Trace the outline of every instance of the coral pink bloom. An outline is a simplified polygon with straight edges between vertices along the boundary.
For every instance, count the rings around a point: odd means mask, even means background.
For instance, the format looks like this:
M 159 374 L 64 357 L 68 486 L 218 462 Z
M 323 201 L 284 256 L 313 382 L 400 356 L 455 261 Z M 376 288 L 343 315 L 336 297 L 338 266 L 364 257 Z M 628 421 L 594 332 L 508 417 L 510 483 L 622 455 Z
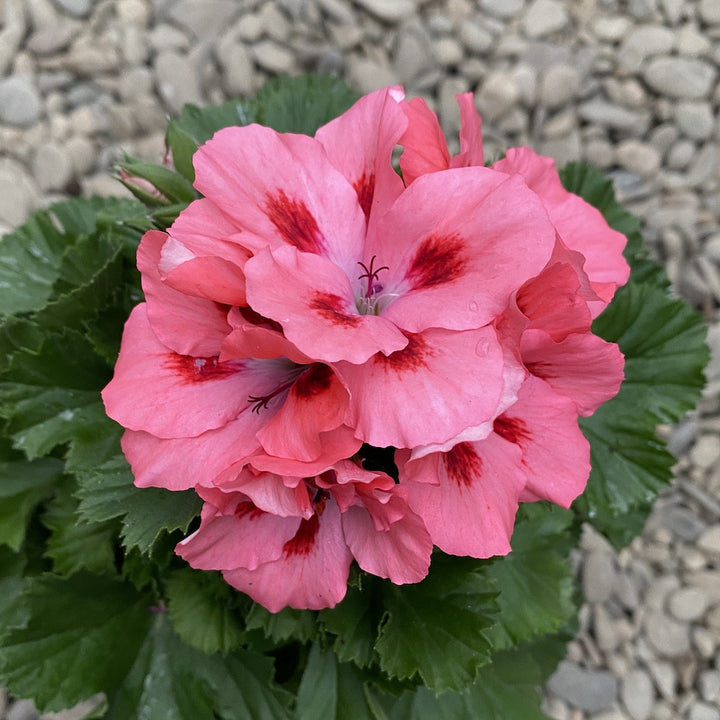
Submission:
M 221 570 L 228 582 L 274 612 L 286 606 L 316 609 L 333 606 L 344 597 L 350 563 L 354 557 L 363 569 L 398 583 L 417 582 L 426 575 L 429 567 L 432 542 L 421 520 L 407 505 L 405 490 L 384 474 L 366 471 L 349 461 L 343 461 L 315 478 L 290 478 L 244 469 L 233 482 L 216 489 L 198 488 L 199 493 L 206 500 L 199 529 L 178 546 L 177 552 L 195 568 Z

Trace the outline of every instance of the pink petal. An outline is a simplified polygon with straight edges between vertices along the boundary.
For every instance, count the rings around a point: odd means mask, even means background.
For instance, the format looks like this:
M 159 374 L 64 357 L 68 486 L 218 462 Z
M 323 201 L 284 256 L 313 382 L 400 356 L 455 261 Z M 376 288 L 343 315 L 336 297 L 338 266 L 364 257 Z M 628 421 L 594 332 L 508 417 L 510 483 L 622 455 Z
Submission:
M 461 126 L 459 135 L 460 141 L 460 153 L 451 159 L 449 167 L 484 166 L 484 159 L 482 137 L 482 122 L 474 103 L 473 93 L 470 92 L 456 95 L 460 110 Z
M 504 353 L 494 329 L 489 326 L 476 331 L 454 332 L 435 328 L 409 337 L 408 347 L 388 356 L 377 354 L 362 366 L 339 362 L 335 367 L 350 392 L 349 423 L 356 428 L 356 436 L 376 447 L 409 447 L 445 442 L 466 428 L 494 418 L 510 389 L 505 387 L 505 362 Z
M 148 318 L 155 334 L 166 347 L 180 354 L 206 357 L 218 354 L 224 338 L 230 331 L 226 318 L 228 310 L 205 298 L 192 297 L 165 284 L 160 275 L 159 269 L 162 247 L 168 240 L 168 235 L 159 231 L 148 231 L 143 237 L 137 252 L 138 269 L 142 272 L 142 286 L 146 298 Z
M 275 248 L 288 245 L 302 251 L 327 254 L 342 266 L 353 266 L 359 254 L 365 231 L 365 217 L 352 184 L 330 163 L 322 145 L 315 139 L 300 135 L 280 134 L 268 128 L 253 124 L 245 127 L 229 127 L 218 131 L 212 139 L 199 148 L 193 159 L 196 173 L 195 187 L 215 204 L 243 233 L 239 240 L 254 253 L 265 247 Z
M 205 570 L 232 570 L 242 567 L 251 571 L 262 565 L 279 559 L 284 551 L 284 545 L 293 538 L 303 521 L 298 517 L 281 517 L 259 510 L 250 501 L 239 502 L 233 514 L 223 515 L 205 511 L 199 529 L 176 546 L 176 553 L 195 568 Z M 236 493 L 239 499 L 243 497 L 240 493 Z
M 517 448 L 509 448 L 503 441 L 491 434 L 484 440 L 474 443 L 460 443 L 446 453 L 437 453 L 403 463 L 401 454 L 398 459 L 401 487 L 407 487 L 409 505 L 423 520 L 435 544 L 446 553 L 481 558 L 507 554 L 511 550 L 510 543 L 519 496 L 526 482 L 521 463 L 521 454 Z
M 278 322 L 283 326 L 285 336 L 301 351 L 311 357 L 328 362 L 343 360 L 360 364 L 377 352 L 390 353 L 405 346 L 407 342 L 402 333 L 388 320 L 376 315 L 360 315 L 356 308 L 352 289 L 347 276 L 341 269 L 326 258 L 287 247 L 270 252 L 261 252 L 246 264 L 247 290 L 250 304 L 257 312 Z
M 377 225 L 377 233 L 368 238 L 366 257 L 378 256 L 378 263 L 389 267 L 379 277 L 383 285 L 380 298 L 387 297 L 390 301 L 382 308 L 382 315 L 407 331 L 418 332 L 429 326 L 460 330 L 480 327 L 492 321 L 504 311 L 512 294 L 526 281 L 540 273 L 552 255 L 556 233 L 541 202 L 518 176 L 511 177 L 485 168 L 473 167 L 456 169 L 422 176 L 409 187 Z
M 352 556 L 345 543 L 342 530 L 339 511 L 332 501 L 325 503 L 321 518 L 316 515 L 308 520 L 303 520 L 296 535 L 284 544 L 282 557 L 277 560 L 261 565 L 255 570 L 240 568 L 224 572 L 225 581 L 244 592 L 271 612 L 278 612 L 284 607 L 289 606 L 298 609 L 321 609 L 335 606 L 345 595 Z
M 373 222 L 373 216 L 384 213 L 404 188 L 402 180 L 392 168 L 392 152 L 407 126 L 407 120 L 397 97 L 400 88 L 385 88 L 364 96 L 347 111 L 318 130 L 315 136 L 325 149 L 328 157 L 334 166 L 341 171 L 356 191 L 360 204 L 369 223 Z
M 545 331 L 529 329 L 523 334 L 521 345 L 523 361 L 532 374 L 545 380 L 555 391 L 572 399 L 575 403 L 579 414 L 585 416 L 591 415 L 597 407 L 616 395 L 624 378 L 624 358 L 617 345 L 589 333 L 569 335 L 560 342 L 555 342 Z
M 420 176 L 446 169 L 450 166 L 450 158 L 446 140 L 435 113 L 429 108 L 424 100 L 420 98 L 415 98 L 403 104 L 403 109 L 409 121 L 407 129 L 398 142 L 404 147 L 400 160 L 400 165 L 405 185 L 409 186 Z
M 128 429 L 139 430 L 164 438 L 192 437 L 227 424 L 250 407 L 248 400 L 249 396 L 268 393 L 276 381 L 274 376 L 238 361 L 219 363 L 215 357 L 201 358 L 173 353 L 158 341 L 149 324 L 145 304 L 140 304 L 132 312 L 125 326 L 121 347 L 113 378 L 102 393 L 108 415 Z
M 586 259 L 584 269 L 590 279 L 593 288 L 602 301 L 591 304 L 593 316 L 597 316 L 612 298 L 617 287 L 623 285 L 629 277 L 629 267 L 622 254 L 627 241 L 624 235 L 610 228 L 600 212 L 580 197 L 566 191 L 561 184 L 553 159 L 536 155 L 529 147 L 509 149 L 505 158 L 495 163 L 493 168 L 509 173 L 518 173 L 522 175 L 531 189 L 538 194 L 546 206 L 551 219 L 563 240 L 568 247 L 581 253 Z
M 577 496 L 583 492 L 590 472 L 590 453 L 589 444 L 578 427 L 576 410 L 572 401 L 554 392 L 544 381 L 531 376 L 522 387 L 516 404 L 495 421 L 495 434 L 521 450 L 523 467 L 527 480 L 523 501 L 527 496 L 545 499 L 567 508 Z

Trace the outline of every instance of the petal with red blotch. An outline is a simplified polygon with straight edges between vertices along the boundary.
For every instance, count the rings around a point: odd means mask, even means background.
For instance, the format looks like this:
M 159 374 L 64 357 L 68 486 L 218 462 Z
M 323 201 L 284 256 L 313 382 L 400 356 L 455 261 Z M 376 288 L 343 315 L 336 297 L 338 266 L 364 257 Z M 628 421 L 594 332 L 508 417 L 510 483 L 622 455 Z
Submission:
M 272 373 L 266 366 L 278 361 L 255 361 L 251 364 L 238 361 L 219 363 L 215 357 L 200 358 L 173 353 L 159 342 L 149 325 L 145 303 L 134 308 L 125 326 L 120 351 L 113 378 L 102 392 L 107 414 L 128 429 L 144 431 L 162 438 L 178 438 L 193 437 L 231 422 L 242 412 L 249 409 L 248 396 L 268 394 L 276 387 L 278 372 Z
M 576 410 L 572 401 L 556 393 L 542 380 L 531 375 L 522 387 L 517 403 L 496 420 L 494 434 L 520 449 L 527 482 L 522 498 L 532 497 L 545 499 L 567 508 L 577 496 L 583 492 L 590 472 L 590 451 L 588 442 L 578 427 Z
M 460 443 L 446 453 L 437 453 L 399 464 L 401 486 L 407 487 L 409 506 L 422 518 L 435 545 L 448 554 L 485 558 L 508 553 L 520 494 L 525 484 L 520 452 L 492 434 L 484 440 L 474 443 Z
M 407 127 L 407 119 L 398 99 L 399 88 L 385 88 L 364 96 L 347 111 L 318 130 L 315 137 L 323 146 L 331 162 L 348 180 L 356 191 L 360 205 L 369 223 L 373 222 L 374 216 L 385 212 L 404 188 L 403 182 L 392 166 L 392 151 Z
M 279 457 L 309 462 L 326 455 L 322 440 L 322 434 L 344 425 L 348 404 L 348 392 L 328 365 L 315 363 L 301 374 L 291 387 L 283 405 L 275 415 L 256 435 L 266 453 Z
M 163 439 L 142 431 L 126 430 L 121 441 L 122 449 L 132 469 L 136 487 L 163 487 L 169 490 L 182 490 L 213 485 L 217 478 L 227 469 L 241 464 L 261 448 L 256 435 L 267 421 L 267 417 L 251 411 L 249 406 L 238 417 L 219 428 L 205 432 L 197 436 Z
M 169 237 L 161 231 L 148 231 L 143 237 L 137 250 L 137 264 L 142 276 L 142 285 L 147 303 L 147 314 L 154 333 L 167 348 L 184 355 L 210 356 L 217 355 L 224 338 L 231 331 L 226 319 L 228 310 L 207 299 L 189 296 L 170 287 L 162 281 L 159 270 L 161 250 Z
M 552 159 L 538 155 L 528 147 L 509 149 L 504 159 L 493 164 L 493 168 L 504 172 L 521 174 L 531 189 L 538 194 L 546 206 L 551 219 L 563 240 L 568 247 L 581 253 L 586 259 L 584 267 L 593 288 L 602 301 L 590 303 L 593 317 L 597 316 L 612 298 L 617 287 L 623 285 L 629 277 L 629 267 L 622 253 L 627 241 L 626 237 L 609 226 L 599 211 L 580 197 L 565 190 L 562 185 Z
M 404 148 L 400 158 L 400 165 L 405 185 L 410 186 L 417 178 L 426 174 L 448 169 L 450 162 L 450 157 L 445 137 L 436 115 L 421 98 L 415 98 L 401 105 L 409 121 L 405 133 L 400 137 L 399 144 Z
M 205 570 L 232 570 L 242 567 L 251 571 L 264 564 L 282 558 L 284 545 L 294 537 L 302 521 L 300 517 L 281 517 L 258 509 L 249 500 L 239 502 L 233 514 L 205 514 L 197 531 L 176 546 L 176 553 L 195 568 Z M 237 493 L 239 498 L 245 497 Z
M 482 137 L 482 122 L 474 103 L 473 93 L 470 92 L 456 95 L 460 111 L 461 127 L 459 135 L 460 143 L 460 153 L 451 159 L 449 167 L 484 166 L 484 159 Z
M 288 245 L 303 251 L 327 255 L 343 266 L 352 267 L 361 251 L 366 223 L 356 192 L 348 180 L 333 166 L 320 142 L 307 136 L 292 134 L 280 134 L 269 128 L 254 124 L 243 127 L 230 127 L 219 130 L 210 140 L 199 148 L 193 159 L 196 174 L 194 186 L 215 204 L 244 233 L 237 239 L 253 253 L 265 247 L 275 248 Z
M 420 582 L 427 574 L 429 568 L 433 542 L 422 520 L 403 501 L 404 509 L 402 518 L 394 521 L 385 530 L 377 530 L 373 515 L 377 508 L 382 507 L 379 503 L 363 507 L 356 505 L 349 508 L 342 516 L 344 536 L 350 550 L 362 569 L 377 576 L 387 578 L 396 584 Z M 390 503 L 398 502 L 400 498 L 391 498 Z
M 550 335 L 540 330 L 529 329 L 523 335 L 521 341 L 521 351 L 524 364 L 532 374 L 543 379 L 557 392 L 570 398 L 575 402 L 578 414 L 588 417 L 600 405 L 616 395 L 624 378 L 624 358 L 617 345 L 590 333 L 577 333 L 569 335 L 560 342 L 555 342 Z
M 432 328 L 418 335 L 409 335 L 407 347 L 388 356 L 377 354 L 363 365 L 336 363 L 335 369 L 350 392 L 351 397 L 347 423 L 356 428 L 356 436 L 376 447 L 412 447 L 444 442 L 466 429 L 496 417 L 509 389 L 505 385 L 505 357 L 494 328 L 488 326 L 474 331 L 456 332 Z
M 491 322 L 504 311 L 513 292 L 522 284 L 542 271 L 552 254 L 556 233 L 540 200 L 517 175 L 512 177 L 481 167 L 454 169 L 422 176 L 409 187 L 377 224 L 377 232 L 368 237 L 366 259 L 376 255 L 380 264 L 389 268 L 379 274 L 381 315 L 407 331 L 418 332 L 428 327 L 464 330 L 480 327 Z
M 352 287 L 346 274 L 336 265 L 326 258 L 286 247 L 271 252 L 267 250 L 256 255 L 246 264 L 247 291 L 250 304 L 254 310 L 280 323 L 287 338 L 302 352 L 315 359 L 330 362 L 345 360 L 354 363 L 362 363 L 377 352 L 390 353 L 405 346 L 407 342 L 403 334 L 388 320 L 376 315 L 360 315 L 356 309 Z
M 222 573 L 230 585 L 243 592 L 272 612 L 278 612 L 286 606 L 298 609 L 321 609 L 334 606 L 342 600 L 345 595 L 352 556 L 344 540 L 339 512 L 334 502 L 328 501 L 325 505 L 320 518 L 316 514 L 308 520 L 303 520 L 296 535 L 284 544 L 282 557 L 260 566 L 255 571 L 240 568 Z

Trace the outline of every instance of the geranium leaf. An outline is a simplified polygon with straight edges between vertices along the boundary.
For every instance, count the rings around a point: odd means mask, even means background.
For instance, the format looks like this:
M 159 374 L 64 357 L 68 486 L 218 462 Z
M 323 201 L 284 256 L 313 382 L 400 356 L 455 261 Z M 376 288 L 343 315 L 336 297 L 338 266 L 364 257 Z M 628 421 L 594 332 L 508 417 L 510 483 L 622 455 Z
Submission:
M 286 695 L 272 686 L 272 663 L 264 657 L 247 652 L 239 652 L 228 658 L 202 653 L 184 644 L 172 630 L 166 617 L 161 612 L 156 617 L 135 662 L 117 692 L 108 695 L 107 720 L 135 720 L 140 717 L 146 720 L 197 720 L 201 718 L 216 718 L 220 720 L 286 720 L 289 716 L 285 708 Z
M 38 504 L 53 493 L 55 486 L 61 479 L 63 467 L 61 462 L 54 458 L 44 458 L 31 462 L 21 460 L 0 462 L 0 545 L 5 544 L 17 551 L 23 544 L 28 521 Z
M 521 506 L 511 541 L 512 551 L 506 556 L 495 559 L 487 566 L 487 575 L 500 591 L 497 601 L 500 607 L 496 622 L 489 634 L 494 647 L 500 649 L 509 648 L 542 634 L 554 632 L 561 628 L 576 611 L 572 572 L 566 560 L 567 553 L 573 544 L 574 537 L 570 527 L 573 521 L 573 513 L 546 503 L 534 503 Z
M 386 715 L 372 694 L 360 671 L 354 664 L 340 663 L 334 651 L 323 651 L 315 644 L 311 649 L 298 691 L 296 714 L 297 720 L 315 720 L 319 718 L 326 718 L 336 720 L 386 720 Z
M 115 549 L 114 542 L 119 532 L 119 525 L 113 522 L 93 523 L 82 522 L 77 514 L 78 501 L 72 495 L 73 486 L 67 483 L 46 506 L 42 519 L 43 524 L 50 530 L 46 554 L 53 562 L 53 568 L 56 573 L 63 575 L 71 575 L 83 569 L 101 574 L 115 572 Z
M 239 647 L 245 638 L 244 626 L 239 611 L 242 597 L 227 584 L 219 573 L 196 571 L 187 568 L 172 572 L 166 583 L 166 595 L 169 616 L 175 631 L 186 643 L 204 652 L 225 654 Z
M 33 697 L 41 711 L 64 709 L 99 692 L 112 693 L 127 673 L 136 656 L 146 634 L 150 617 L 148 597 L 137 593 L 131 586 L 109 577 L 80 573 L 65 579 L 49 574 L 31 580 L 21 598 L 29 614 L 29 619 L 23 627 L 12 629 L 5 635 L 0 652 L 0 679 L 17 697 Z
M 493 622 L 496 609 L 494 592 L 488 592 L 488 579 L 482 575 L 482 562 L 436 555 L 428 578 L 418 585 L 396 586 L 386 582 L 385 591 L 386 615 L 376 645 L 382 670 L 397 678 L 410 678 L 417 673 L 428 687 L 436 691 L 455 690 L 466 687 L 472 682 L 479 667 L 489 659 L 491 648 L 487 633 Z
M 190 181 L 178 172 L 165 166 L 141 161 L 126 155 L 120 165 L 123 176 L 123 184 L 134 193 L 138 191 L 138 196 L 144 203 L 154 205 L 166 205 L 172 203 L 181 203 L 188 204 L 198 196 Z M 132 181 L 136 178 L 146 181 L 160 193 L 159 197 L 150 194 L 137 187 Z
M 308 610 L 298 610 L 287 607 L 276 613 L 272 613 L 259 604 L 254 603 L 246 615 L 246 626 L 248 630 L 261 630 L 267 638 L 277 643 L 281 643 L 293 639 L 305 642 L 314 638 L 317 633 L 316 613 Z
M 22 601 L 22 596 L 27 581 L 23 576 L 25 565 L 25 556 L 21 553 L 12 551 L 9 547 L 0 545 L 0 639 L 12 629 L 22 627 L 29 618 L 27 608 Z

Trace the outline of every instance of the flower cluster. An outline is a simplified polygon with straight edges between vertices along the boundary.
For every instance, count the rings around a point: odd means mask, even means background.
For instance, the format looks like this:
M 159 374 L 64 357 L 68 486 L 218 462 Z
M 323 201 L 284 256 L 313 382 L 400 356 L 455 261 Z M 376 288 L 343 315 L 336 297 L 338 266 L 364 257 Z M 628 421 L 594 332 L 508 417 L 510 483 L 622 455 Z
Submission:
M 617 393 L 623 377 L 623 358 L 617 346 L 591 334 L 591 323 L 628 277 L 623 236 L 609 228 L 597 210 L 563 189 L 552 161 L 526 148 L 513 149 L 490 167 L 484 167 L 480 122 L 469 94 L 458 96 L 461 115 L 460 154 L 451 157 L 436 117 L 422 100 L 406 101 L 399 87 L 370 93 L 311 137 L 277 132 L 258 125 L 222 129 L 195 154 L 195 186 L 203 197 L 191 203 L 166 232 L 150 231 L 143 238 L 137 255 L 146 301 L 134 309 L 126 325 L 114 377 L 102 393 L 108 414 L 126 428 L 122 443 L 138 486 L 196 491 L 204 502 L 199 528 L 177 546 L 177 553 L 195 568 L 221 570 L 226 581 L 274 612 L 286 606 L 318 609 L 335 605 L 345 595 L 350 564 L 399 584 L 418 582 L 427 574 L 433 545 L 450 554 L 482 558 L 508 553 L 518 502 L 546 499 L 566 507 L 583 491 L 589 472 L 589 447 L 576 422 Z M 401 145 L 400 174 L 392 166 L 393 149 Z

